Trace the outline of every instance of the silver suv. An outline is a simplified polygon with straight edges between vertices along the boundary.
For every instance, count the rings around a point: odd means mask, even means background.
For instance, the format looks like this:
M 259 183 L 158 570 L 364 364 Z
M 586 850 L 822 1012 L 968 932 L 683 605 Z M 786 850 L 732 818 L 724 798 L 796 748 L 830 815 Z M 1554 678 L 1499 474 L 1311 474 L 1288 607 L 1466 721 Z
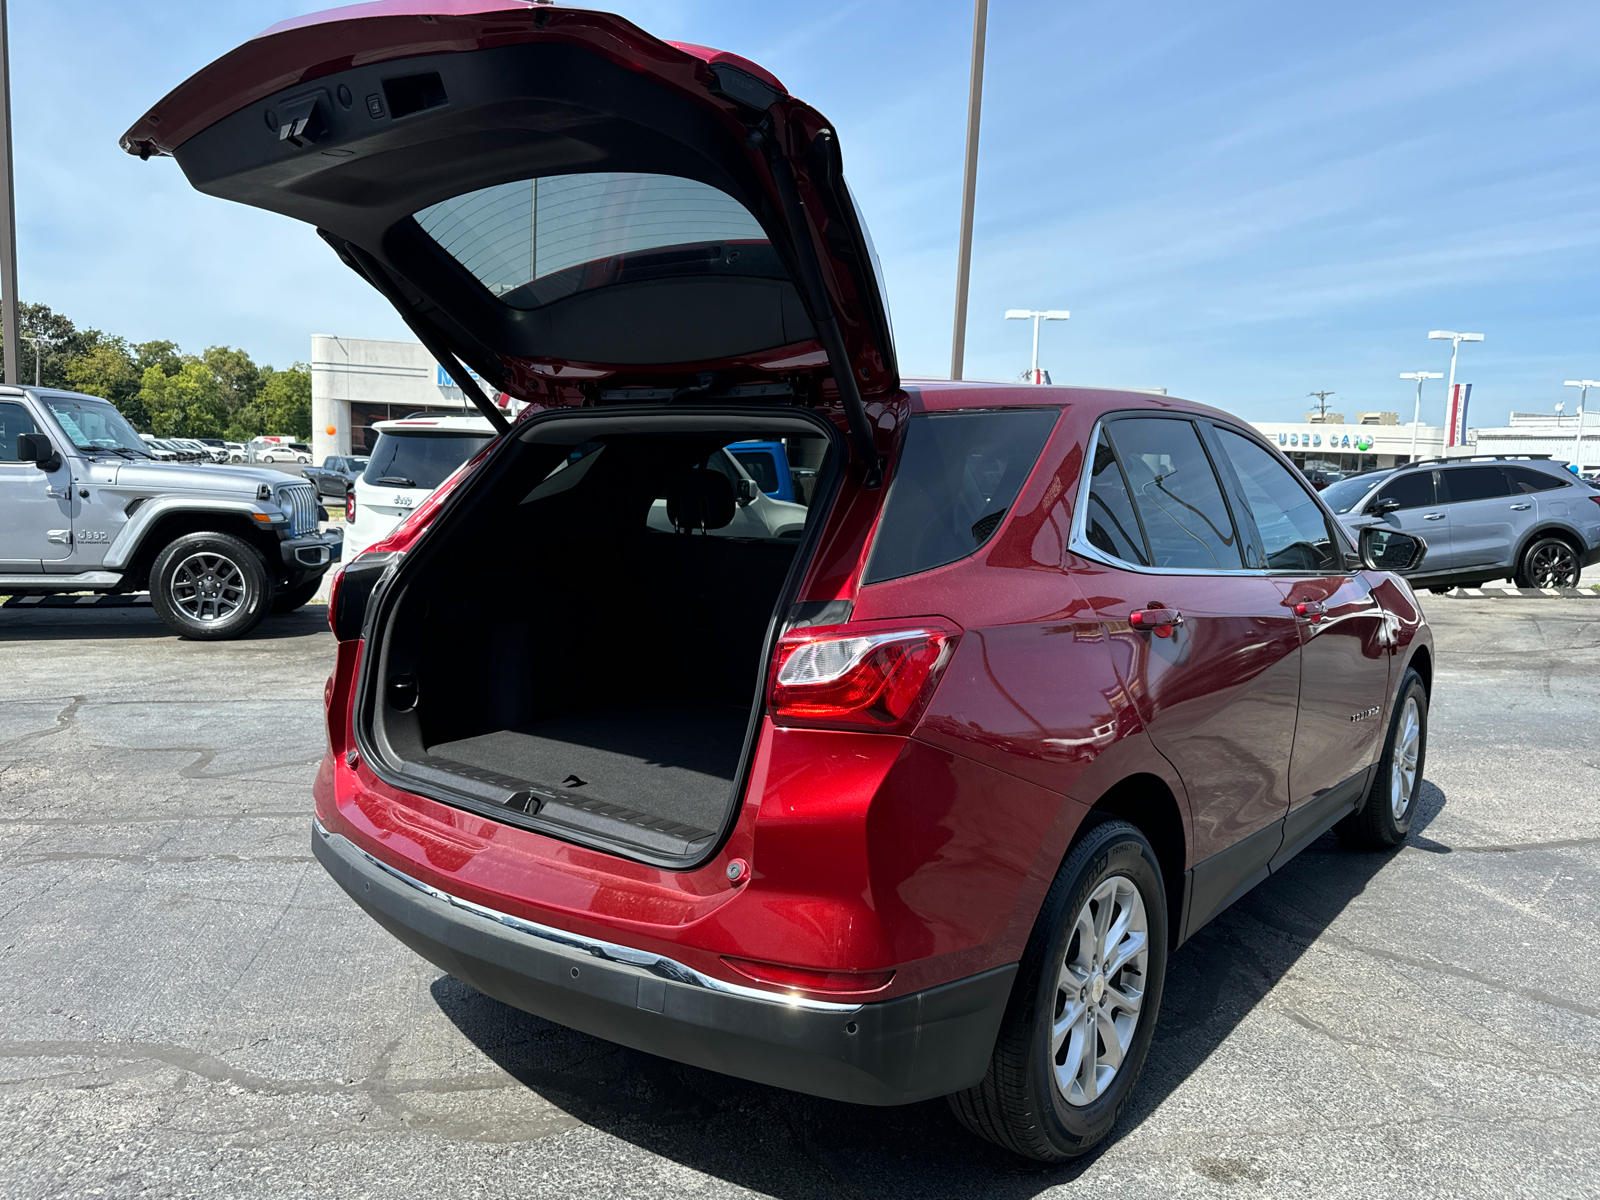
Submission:
M 1465 459 L 1438 459 L 1349 477 L 1329 486 L 1321 495 L 1354 537 L 1366 526 L 1380 524 L 1423 536 L 1429 547 L 1423 567 L 1409 576 L 1412 583 L 1441 591 L 1453 586 L 1476 586 L 1509 576 L 1521 587 L 1576 587 L 1582 569 L 1600 560 L 1600 490 L 1546 457 L 1498 456 Z
M 0 387 L 0 593 L 16 596 L 72 592 L 149 592 L 153 607 L 167 625 L 182 636 L 200 639 L 234 638 L 251 630 L 270 612 L 289 612 L 311 600 L 327 570 L 342 557 L 342 532 L 319 528 L 325 515 L 309 482 L 271 470 L 155 461 L 144 440 L 109 402 L 95 397 L 37 388 Z

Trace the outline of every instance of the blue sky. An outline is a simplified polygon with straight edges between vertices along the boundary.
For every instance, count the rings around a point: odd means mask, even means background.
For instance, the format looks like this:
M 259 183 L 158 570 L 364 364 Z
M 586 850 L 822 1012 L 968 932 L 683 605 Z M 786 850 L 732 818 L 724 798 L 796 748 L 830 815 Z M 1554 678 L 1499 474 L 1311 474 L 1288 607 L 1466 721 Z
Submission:
M 1425 340 L 1430 328 L 1484 331 L 1486 342 L 1463 348 L 1460 379 L 1474 383 L 1473 425 L 1496 424 L 1510 408 L 1545 410 L 1576 395 L 1562 380 L 1600 373 L 1600 7 L 1590 3 L 1349 3 L 1313 6 L 1243 0 L 1064 3 L 992 0 L 966 372 L 969 378 L 1012 379 L 1028 365 L 1028 328 L 1001 318 L 1007 307 L 1070 308 L 1072 321 L 1046 327 L 1041 360 L 1057 382 L 1160 388 L 1259 419 L 1299 419 L 1308 390 L 1330 388 L 1340 410 L 1411 409 L 1401 370 L 1447 370 L 1448 345 Z M 277 19 L 327 6 L 308 1 L 10 0 L 22 296 L 136 340 L 169 336 L 188 349 L 232 343 L 275 365 L 308 357 L 310 333 L 406 337 L 399 320 L 331 255 L 307 226 L 194 194 L 170 160 L 141 163 L 118 150 L 116 137 L 152 102 L 189 73 Z M 948 373 L 971 9 L 964 0 L 778 5 L 701 0 L 627 0 L 614 8 L 660 36 L 726 47 L 761 62 L 833 120 L 886 270 L 903 371 Z M 1434 424 L 1443 417 L 1443 383 L 1427 394 Z

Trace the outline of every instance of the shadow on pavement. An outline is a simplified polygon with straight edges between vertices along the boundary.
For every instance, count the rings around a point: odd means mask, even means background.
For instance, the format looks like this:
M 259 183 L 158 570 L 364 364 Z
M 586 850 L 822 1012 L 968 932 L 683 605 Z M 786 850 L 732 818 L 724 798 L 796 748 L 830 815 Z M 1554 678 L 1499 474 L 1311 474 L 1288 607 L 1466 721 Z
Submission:
M 942 1100 L 899 1108 L 869 1108 L 816 1099 L 688 1067 L 577 1033 L 503 1005 L 446 975 L 431 986 L 440 1009 L 475 1045 L 523 1085 L 592 1127 L 691 1169 L 785 1200 L 848 1196 L 967 1197 L 1025 1200 L 1053 1186 L 1069 1183 L 1092 1168 L 1093 1158 L 1063 1167 L 1045 1167 L 1020 1160 L 970 1135 L 956 1123 Z M 1172 957 L 1161 1017 L 1143 1077 L 1114 1137 L 1126 1137 L 1207 1059 L 1393 855 L 1344 850 L 1330 833 L 1207 927 Z M 1412 837 L 1417 837 L 1445 805 L 1443 792 L 1425 781 Z M 1208 1161 L 1205 1174 L 1212 1178 L 1227 1165 Z
M 72 608 L 20 606 L 0 608 L 0 643 L 108 640 L 181 640 L 164 624 L 149 605 L 106 607 L 85 606 Z M 234 645 L 277 641 L 328 632 L 326 604 L 309 604 L 291 613 L 267 616 L 248 636 L 217 644 Z M 208 644 L 196 641 L 188 644 L 199 646 Z

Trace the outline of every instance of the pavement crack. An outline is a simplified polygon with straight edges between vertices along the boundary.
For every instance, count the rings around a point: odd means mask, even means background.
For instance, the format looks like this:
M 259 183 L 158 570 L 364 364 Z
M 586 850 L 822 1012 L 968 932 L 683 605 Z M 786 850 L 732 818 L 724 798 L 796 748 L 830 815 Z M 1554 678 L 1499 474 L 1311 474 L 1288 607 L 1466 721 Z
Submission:
M 74 695 L 70 701 L 56 716 L 54 725 L 44 729 L 31 731 L 0 743 L 0 750 L 10 749 L 27 742 L 54 735 L 72 728 L 77 723 L 77 715 L 82 706 L 87 703 L 87 695 Z

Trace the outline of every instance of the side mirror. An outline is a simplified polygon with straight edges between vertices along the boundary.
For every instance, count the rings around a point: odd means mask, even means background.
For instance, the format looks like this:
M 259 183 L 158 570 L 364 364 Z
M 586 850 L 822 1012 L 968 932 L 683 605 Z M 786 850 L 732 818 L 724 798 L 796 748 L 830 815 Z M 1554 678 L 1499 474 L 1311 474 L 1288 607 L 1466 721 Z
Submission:
M 736 492 L 739 503 L 744 506 L 754 502 L 760 493 L 759 487 L 755 481 L 747 478 L 741 478 L 737 484 Z
M 1400 500 L 1393 498 L 1386 498 L 1376 501 L 1366 509 L 1367 513 L 1373 515 L 1384 515 L 1399 510 L 1401 506 Z
M 1418 536 L 1379 526 L 1368 526 L 1361 530 L 1359 536 L 1359 555 L 1364 566 L 1370 570 L 1405 572 L 1415 571 L 1423 562 L 1427 549 L 1426 541 Z
M 17 445 L 17 459 L 21 462 L 32 462 L 40 469 L 47 472 L 57 471 L 62 465 L 62 459 L 48 437 L 41 433 L 18 434 Z

